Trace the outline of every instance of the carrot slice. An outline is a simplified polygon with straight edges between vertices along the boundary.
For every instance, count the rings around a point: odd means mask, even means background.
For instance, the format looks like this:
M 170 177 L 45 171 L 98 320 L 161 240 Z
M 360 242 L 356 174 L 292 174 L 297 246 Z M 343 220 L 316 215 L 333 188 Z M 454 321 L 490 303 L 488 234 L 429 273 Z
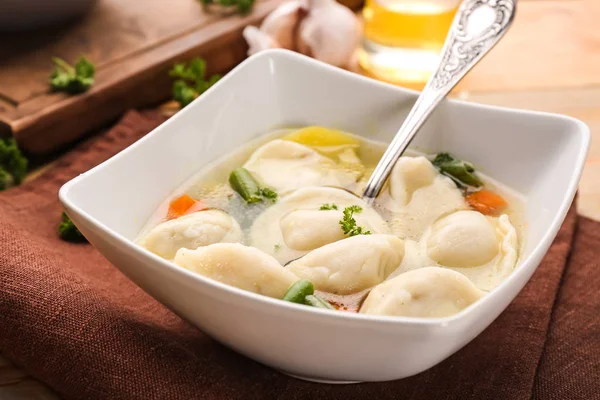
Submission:
M 507 207 L 508 203 L 499 195 L 491 191 L 485 189 L 470 194 L 465 198 L 468 204 L 475 210 L 480 212 L 485 215 L 497 215 Z
M 168 211 L 167 215 L 167 219 L 174 219 L 185 215 L 186 211 L 196 204 L 196 200 L 185 194 L 170 202 Z
M 190 214 L 194 212 L 201 211 L 207 209 L 207 207 L 200 201 L 195 201 L 195 204 L 193 205 L 185 211 L 184 215 L 186 215 Z

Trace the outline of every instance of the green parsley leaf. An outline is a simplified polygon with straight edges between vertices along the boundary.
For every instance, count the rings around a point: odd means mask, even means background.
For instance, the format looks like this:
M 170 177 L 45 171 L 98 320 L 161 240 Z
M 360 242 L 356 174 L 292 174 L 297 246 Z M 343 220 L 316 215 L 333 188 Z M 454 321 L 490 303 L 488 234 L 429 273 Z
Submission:
M 175 64 L 169 72 L 170 77 L 176 78 L 173 84 L 173 99 L 180 103 L 181 108 L 186 106 L 216 83 L 222 76 L 214 74 L 207 80 L 205 79 L 206 71 L 206 62 L 201 58 L 195 58 L 186 63 L 181 63 Z
M 338 210 L 338 206 L 337 205 L 333 203 L 329 204 L 330 203 L 326 203 L 320 206 L 319 210 Z
M 345 235 L 351 236 L 350 237 L 358 235 L 368 235 L 372 233 L 361 226 L 357 226 L 357 223 L 353 215 L 357 214 L 362 212 L 362 207 L 355 205 L 347 207 L 343 210 L 343 218 L 339 222 Z
M 76 94 L 81 93 L 89 89 L 94 82 L 95 70 L 95 66 L 88 60 L 84 57 L 82 55 L 75 65 L 75 68 L 62 59 L 55 57 L 52 59 L 55 65 L 55 69 L 49 79 L 49 83 L 53 91 L 62 91 L 71 94 Z
M 74 224 L 64 211 L 62 214 L 62 220 L 59 226 L 58 231 L 60 238 L 65 241 L 77 243 L 78 242 L 87 242 L 87 240 L 84 236 Z
M 28 161 L 18 147 L 14 138 L 7 138 L 3 139 L 0 139 L 0 191 L 10 187 L 18 185 L 22 182 L 26 175 L 28 166 Z
M 276 192 L 269 188 L 264 187 L 259 189 L 259 195 L 263 197 L 263 198 L 271 201 L 275 203 L 277 201 L 278 195 Z
M 235 7 L 236 11 L 240 14 L 247 14 L 252 10 L 256 0 L 199 0 L 205 6 L 209 6 L 214 4 L 226 8 Z

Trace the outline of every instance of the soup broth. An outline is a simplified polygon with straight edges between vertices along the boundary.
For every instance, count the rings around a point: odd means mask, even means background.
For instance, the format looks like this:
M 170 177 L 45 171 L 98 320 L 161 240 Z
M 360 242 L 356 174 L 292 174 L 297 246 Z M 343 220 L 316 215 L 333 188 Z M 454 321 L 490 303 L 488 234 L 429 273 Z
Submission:
M 158 208 L 137 239 L 142 246 L 195 272 L 261 294 L 276 292 L 273 297 L 285 298 L 301 284 L 310 284 L 310 293 L 296 302 L 307 305 L 314 294 L 328 307 L 374 314 L 431 317 L 452 315 L 487 293 L 509 275 L 516 266 L 523 243 L 523 196 L 473 169 L 471 165 L 446 154 L 436 155 L 410 150 L 402 157 L 374 205 L 369 206 L 359 198 L 368 179 L 387 146 L 352 134 L 315 127 L 279 130 L 264 135 L 205 167 L 186 182 Z M 242 168 L 266 195 L 252 200 L 244 199 L 232 178 Z M 269 266 L 266 272 L 251 265 L 238 265 L 242 252 L 248 253 L 246 262 Z M 174 198 L 185 211 L 174 215 Z M 239 283 L 245 273 L 252 282 Z M 271 289 L 269 274 L 279 289 Z

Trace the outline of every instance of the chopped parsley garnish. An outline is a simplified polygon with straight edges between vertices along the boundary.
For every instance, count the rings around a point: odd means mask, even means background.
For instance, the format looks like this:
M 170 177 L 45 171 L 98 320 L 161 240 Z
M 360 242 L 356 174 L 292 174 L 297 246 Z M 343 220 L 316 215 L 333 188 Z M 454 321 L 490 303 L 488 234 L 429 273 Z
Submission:
M 339 222 L 343 231 L 345 235 L 351 236 L 362 235 L 368 235 L 372 233 L 364 228 L 365 227 L 358 226 L 356 221 L 353 215 L 358 214 L 362 212 L 362 207 L 355 205 L 347 207 L 343 210 L 343 218 Z
M 276 192 L 269 188 L 264 187 L 259 189 L 259 195 L 263 197 L 263 198 L 271 201 L 275 203 L 277 201 L 278 195 Z
M 338 206 L 337 205 L 333 203 L 329 204 L 330 203 L 326 203 L 320 206 L 319 210 L 338 210 Z

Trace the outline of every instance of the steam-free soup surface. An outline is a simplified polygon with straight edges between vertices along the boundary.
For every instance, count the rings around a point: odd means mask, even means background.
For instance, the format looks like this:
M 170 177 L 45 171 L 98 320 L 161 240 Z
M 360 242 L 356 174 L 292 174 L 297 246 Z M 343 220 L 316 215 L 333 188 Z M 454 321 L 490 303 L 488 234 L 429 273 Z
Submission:
M 426 317 L 445 317 L 461 311 L 493 289 L 516 269 L 522 235 L 521 196 L 477 171 L 472 165 L 447 153 L 431 154 L 409 152 L 398 161 L 386 185 L 374 205 L 367 204 L 359 197 L 386 146 L 348 133 L 317 127 L 271 132 L 201 170 L 159 208 L 137 240 L 140 245 L 182 267 L 215 280 L 252 292 L 309 306 L 380 315 Z

